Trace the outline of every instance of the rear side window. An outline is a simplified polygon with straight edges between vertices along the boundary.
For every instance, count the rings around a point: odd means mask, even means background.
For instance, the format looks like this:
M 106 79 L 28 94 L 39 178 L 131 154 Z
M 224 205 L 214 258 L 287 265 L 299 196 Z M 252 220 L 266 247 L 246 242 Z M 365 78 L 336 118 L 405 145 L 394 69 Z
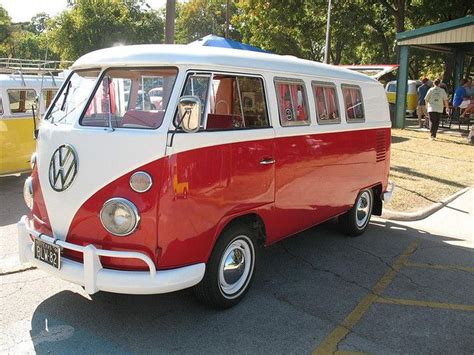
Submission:
M 32 114 L 32 106 L 35 102 L 36 98 L 36 91 L 32 89 L 23 89 L 21 90 L 7 90 L 8 94 L 10 107 L 10 112 L 14 115 L 28 114 Z
M 358 86 L 343 85 L 342 90 L 344 101 L 345 108 L 346 112 L 346 118 L 348 122 L 357 122 L 364 121 L 365 118 L 363 100 L 361 90 Z
M 307 106 L 306 92 L 304 82 L 284 79 L 275 79 L 275 85 L 278 103 L 280 122 L 282 126 L 294 126 L 309 125 L 310 123 Z
M 329 83 L 313 82 L 312 86 L 313 90 L 314 99 L 316 107 L 316 112 L 318 123 L 322 124 L 329 123 L 340 123 L 340 116 L 337 97 L 336 88 L 334 84 Z

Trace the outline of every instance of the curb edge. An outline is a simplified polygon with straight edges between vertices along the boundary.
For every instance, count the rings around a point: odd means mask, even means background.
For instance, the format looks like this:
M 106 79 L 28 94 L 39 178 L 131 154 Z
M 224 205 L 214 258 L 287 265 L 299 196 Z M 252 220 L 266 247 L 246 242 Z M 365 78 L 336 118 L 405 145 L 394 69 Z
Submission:
M 463 189 L 444 199 L 440 202 L 435 203 L 428 207 L 414 212 L 401 212 L 388 210 L 384 209 L 381 217 L 387 220 L 406 221 L 417 221 L 425 218 L 436 212 L 468 191 L 474 187 L 467 187 Z

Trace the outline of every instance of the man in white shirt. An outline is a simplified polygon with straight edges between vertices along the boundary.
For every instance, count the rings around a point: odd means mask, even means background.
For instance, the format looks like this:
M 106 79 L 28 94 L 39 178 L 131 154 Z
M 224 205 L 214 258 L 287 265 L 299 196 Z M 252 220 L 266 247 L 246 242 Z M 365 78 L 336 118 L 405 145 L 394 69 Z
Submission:
M 431 125 L 430 132 L 431 136 L 430 139 L 435 140 L 441 116 L 443 112 L 443 107 L 445 107 L 448 111 L 449 107 L 448 98 L 445 90 L 440 87 L 440 80 L 438 79 L 434 81 L 434 87 L 430 88 L 425 96 L 425 100 L 427 104 L 427 109 L 430 119 Z

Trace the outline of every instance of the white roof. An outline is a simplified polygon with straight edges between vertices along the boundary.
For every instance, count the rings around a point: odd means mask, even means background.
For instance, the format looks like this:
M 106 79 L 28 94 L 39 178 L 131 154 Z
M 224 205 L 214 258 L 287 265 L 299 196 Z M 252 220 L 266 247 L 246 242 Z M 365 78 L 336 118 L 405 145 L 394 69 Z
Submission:
M 357 81 L 374 82 L 370 77 L 356 72 L 334 66 L 302 59 L 291 56 L 284 56 L 273 54 L 224 48 L 187 46 L 183 45 L 134 45 L 132 46 L 119 46 L 95 51 L 82 56 L 73 64 L 72 69 L 77 69 L 119 66 L 145 66 L 170 65 L 207 66 L 210 70 L 219 67 L 232 67 L 262 71 L 269 71 L 279 73 L 291 73 L 344 79 Z
M 12 88 L 30 87 L 38 88 L 42 86 L 45 87 L 55 87 L 52 80 L 51 76 L 47 75 L 29 75 L 9 74 L 0 74 L 0 86 L 7 88 L 7 89 Z M 54 78 L 57 88 L 61 85 L 65 78 L 55 76 Z

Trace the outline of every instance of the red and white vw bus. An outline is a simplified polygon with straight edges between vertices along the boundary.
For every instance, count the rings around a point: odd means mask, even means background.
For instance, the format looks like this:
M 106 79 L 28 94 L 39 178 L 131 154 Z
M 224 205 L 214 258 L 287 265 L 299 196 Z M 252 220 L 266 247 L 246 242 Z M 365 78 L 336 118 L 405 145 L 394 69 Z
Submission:
M 248 290 L 254 275 L 259 247 L 268 245 L 337 216 L 343 230 L 350 235 L 360 235 L 367 227 L 371 214 L 381 215 L 383 200 L 391 194 L 388 182 L 390 137 L 389 111 L 383 87 L 373 79 L 358 73 L 293 57 L 229 49 L 170 45 L 140 45 L 99 50 L 86 55 L 75 62 L 70 75 L 41 123 L 36 153 L 32 158 L 33 172 L 25 183 L 24 196 L 31 213 L 18 222 L 21 259 L 61 278 L 83 286 L 90 295 L 98 291 L 133 294 L 165 293 L 194 286 L 198 299 L 223 309 L 239 302 Z

